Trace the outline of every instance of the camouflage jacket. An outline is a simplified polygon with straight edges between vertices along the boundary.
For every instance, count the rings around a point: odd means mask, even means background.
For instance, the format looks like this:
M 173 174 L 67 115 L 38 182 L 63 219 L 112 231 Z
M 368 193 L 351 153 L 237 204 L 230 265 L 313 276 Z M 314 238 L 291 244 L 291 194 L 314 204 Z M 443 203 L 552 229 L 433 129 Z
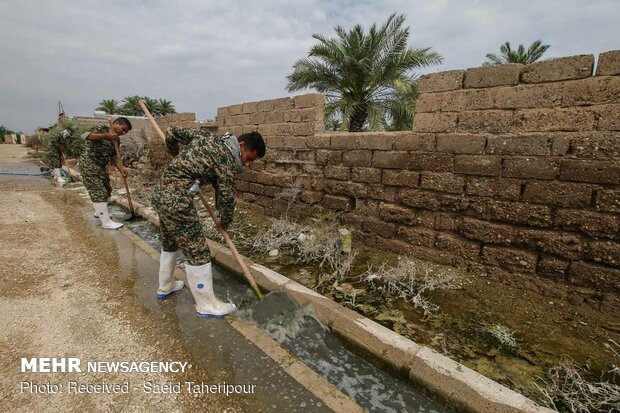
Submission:
M 46 147 L 47 155 L 50 167 L 55 168 L 60 168 L 62 164 L 62 153 L 66 152 L 66 147 L 68 142 L 68 138 L 63 135 L 63 131 L 57 131 L 49 136 L 47 140 Z
M 112 164 L 116 162 L 116 154 L 114 144 L 110 141 L 104 139 L 90 140 L 86 139 L 90 133 L 109 133 L 109 126 L 105 125 L 97 125 L 80 136 L 85 140 L 84 148 L 80 158 L 80 169 L 95 167 L 102 168 L 109 164 Z
M 178 150 L 178 144 L 187 145 L 165 169 L 158 184 L 153 193 L 153 205 L 160 211 L 179 216 L 186 214 L 193 204 L 193 196 L 188 193 L 191 186 L 196 179 L 200 180 L 201 185 L 212 184 L 215 190 L 216 208 L 220 216 L 220 220 L 223 227 L 227 227 L 232 221 L 235 207 L 235 181 L 234 177 L 239 168 L 236 157 L 226 144 L 223 138 L 201 131 L 194 131 L 173 126 L 167 130 L 166 144 L 169 150 L 173 153 Z

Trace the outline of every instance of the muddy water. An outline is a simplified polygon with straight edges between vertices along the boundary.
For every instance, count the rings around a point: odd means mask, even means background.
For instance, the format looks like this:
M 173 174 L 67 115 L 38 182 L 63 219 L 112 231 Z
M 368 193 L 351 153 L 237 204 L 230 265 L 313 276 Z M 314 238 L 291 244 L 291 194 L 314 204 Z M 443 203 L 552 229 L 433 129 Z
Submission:
M 250 320 L 267 332 L 285 348 L 367 410 L 373 412 L 421 412 L 436 413 L 449 411 L 428 398 L 405 381 L 393 377 L 349 351 L 343 345 L 329 330 L 314 317 L 310 307 L 301 308 L 288 295 L 281 293 L 268 294 L 263 301 L 258 302 L 250 288 L 238 282 L 237 278 L 214 266 L 214 281 L 216 292 L 220 298 L 235 302 L 240 308 L 238 317 Z M 196 353 L 198 357 L 209 359 L 208 363 L 225 375 L 226 366 L 235 359 L 228 354 L 229 348 L 222 359 L 212 360 L 209 356 L 210 349 L 200 346 L 195 336 L 207 335 L 212 338 L 211 330 L 216 323 L 225 321 L 217 320 L 209 324 L 193 314 L 193 301 L 188 293 L 177 298 L 177 315 L 181 329 L 186 338 L 195 341 L 197 345 Z M 149 222 L 134 221 L 126 223 L 127 227 L 155 248 L 160 248 L 158 232 Z M 126 215 L 122 209 L 114 206 L 112 214 L 119 221 Z

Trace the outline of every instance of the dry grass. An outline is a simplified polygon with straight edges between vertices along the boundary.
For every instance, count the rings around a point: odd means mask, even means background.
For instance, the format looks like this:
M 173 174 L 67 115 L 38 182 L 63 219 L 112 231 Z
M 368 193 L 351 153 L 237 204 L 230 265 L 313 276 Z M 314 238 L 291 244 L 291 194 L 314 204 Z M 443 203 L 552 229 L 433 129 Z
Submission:
M 414 307 L 422 309 L 426 315 L 438 311 L 438 306 L 430 302 L 428 298 L 428 292 L 439 289 L 455 289 L 460 287 L 455 271 L 440 266 L 427 264 L 421 265 L 415 260 L 403 257 L 395 267 L 388 267 L 384 264 L 374 271 L 371 268 L 361 276 L 361 280 L 366 282 L 381 293 L 388 301 L 401 297 L 412 303 Z
M 588 367 L 578 368 L 572 360 L 567 359 L 557 366 L 548 371 L 546 379 L 538 378 L 540 383 L 536 384 L 543 396 L 547 407 L 552 408 L 560 412 L 581 413 L 610 412 L 620 412 L 620 386 L 608 381 L 593 382 L 586 380 L 583 376 L 588 373 Z

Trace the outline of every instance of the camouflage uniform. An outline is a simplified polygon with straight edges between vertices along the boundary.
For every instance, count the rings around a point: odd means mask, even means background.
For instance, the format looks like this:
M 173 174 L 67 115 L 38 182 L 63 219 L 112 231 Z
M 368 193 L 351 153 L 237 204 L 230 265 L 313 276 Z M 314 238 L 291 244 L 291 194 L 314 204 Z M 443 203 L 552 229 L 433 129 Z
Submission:
M 59 131 L 50 135 L 47 141 L 47 157 L 50 168 L 62 168 L 62 153 L 66 149 L 67 141 L 69 140 L 64 137 L 62 131 Z
M 221 224 L 225 229 L 232 221 L 235 205 L 235 185 L 234 176 L 241 168 L 240 162 L 226 144 L 223 138 L 200 131 L 193 131 L 173 126 L 167 130 L 166 144 L 169 151 L 174 154 L 178 152 L 179 143 L 187 145 L 183 150 L 165 169 L 160 180 L 153 193 L 152 204 L 159 214 L 162 245 L 165 252 L 174 252 L 180 248 L 187 258 L 190 265 L 202 265 L 208 263 L 210 259 L 208 247 L 201 222 L 193 203 L 194 196 L 187 192 L 197 178 L 202 185 L 212 184 L 215 190 L 216 206 L 220 216 Z
M 111 141 L 103 139 L 91 140 L 85 138 L 91 133 L 109 133 L 109 127 L 105 125 L 99 125 L 90 129 L 90 131 L 81 135 L 85 140 L 84 149 L 80 158 L 80 170 L 83 183 L 87 189 L 92 202 L 107 202 L 111 194 L 112 190 L 109 177 L 106 170 L 106 165 L 115 163 L 116 159 L 116 154 L 114 145 Z

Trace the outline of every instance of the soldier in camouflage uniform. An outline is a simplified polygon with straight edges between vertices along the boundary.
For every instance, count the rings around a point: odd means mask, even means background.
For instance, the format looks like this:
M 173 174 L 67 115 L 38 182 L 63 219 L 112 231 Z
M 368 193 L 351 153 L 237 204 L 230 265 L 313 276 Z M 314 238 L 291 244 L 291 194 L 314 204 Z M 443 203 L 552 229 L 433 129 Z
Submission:
M 103 125 L 96 126 L 81 136 L 85 139 L 84 149 L 80 158 L 80 169 L 83 183 L 87 189 L 95 210 L 95 215 L 101 219 L 103 229 L 119 229 L 123 224 L 112 221 L 108 211 L 108 201 L 112 190 L 106 168 L 107 164 L 114 164 L 123 177 L 128 175 L 122 164 L 122 159 L 117 159 L 113 142 L 133 128 L 128 118 L 120 117 L 113 122 L 111 133 L 109 126 Z
M 50 167 L 53 171 L 54 180 L 58 186 L 63 186 L 66 184 L 66 180 L 62 175 L 61 169 L 62 167 L 62 160 L 63 156 L 66 151 L 66 147 L 71 134 L 66 128 L 65 130 L 54 132 L 48 137 L 47 144 L 47 156 Z
M 200 316 L 223 316 L 235 310 L 235 304 L 220 302 L 214 294 L 210 256 L 203 228 L 193 203 L 194 195 L 188 192 L 195 180 L 199 180 L 202 185 L 211 184 L 215 188 L 216 208 L 220 217 L 222 228 L 227 228 L 233 220 L 235 204 L 235 175 L 243 171 L 243 166 L 249 166 L 254 160 L 265 155 L 265 142 L 258 132 L 247 133 L 237 137 L 228 133 L 221 138 L 202 131 L 193 131 L 173 126 L 167 130 L 166 145 L 170 154 L 177 155 L 164 171 L 153 193 L 152 204 L 159 214 L 162 249 L 160 262 L 158 298 L 162 299 L 183 287 L 183 282 L 174 280 L 173 274 L 179 247 L 188 259 L 188 263 L 185 267 L 190 290 L 196 301 L 196 310 Z M 179 144 L 187 145 L 179 155 Z

